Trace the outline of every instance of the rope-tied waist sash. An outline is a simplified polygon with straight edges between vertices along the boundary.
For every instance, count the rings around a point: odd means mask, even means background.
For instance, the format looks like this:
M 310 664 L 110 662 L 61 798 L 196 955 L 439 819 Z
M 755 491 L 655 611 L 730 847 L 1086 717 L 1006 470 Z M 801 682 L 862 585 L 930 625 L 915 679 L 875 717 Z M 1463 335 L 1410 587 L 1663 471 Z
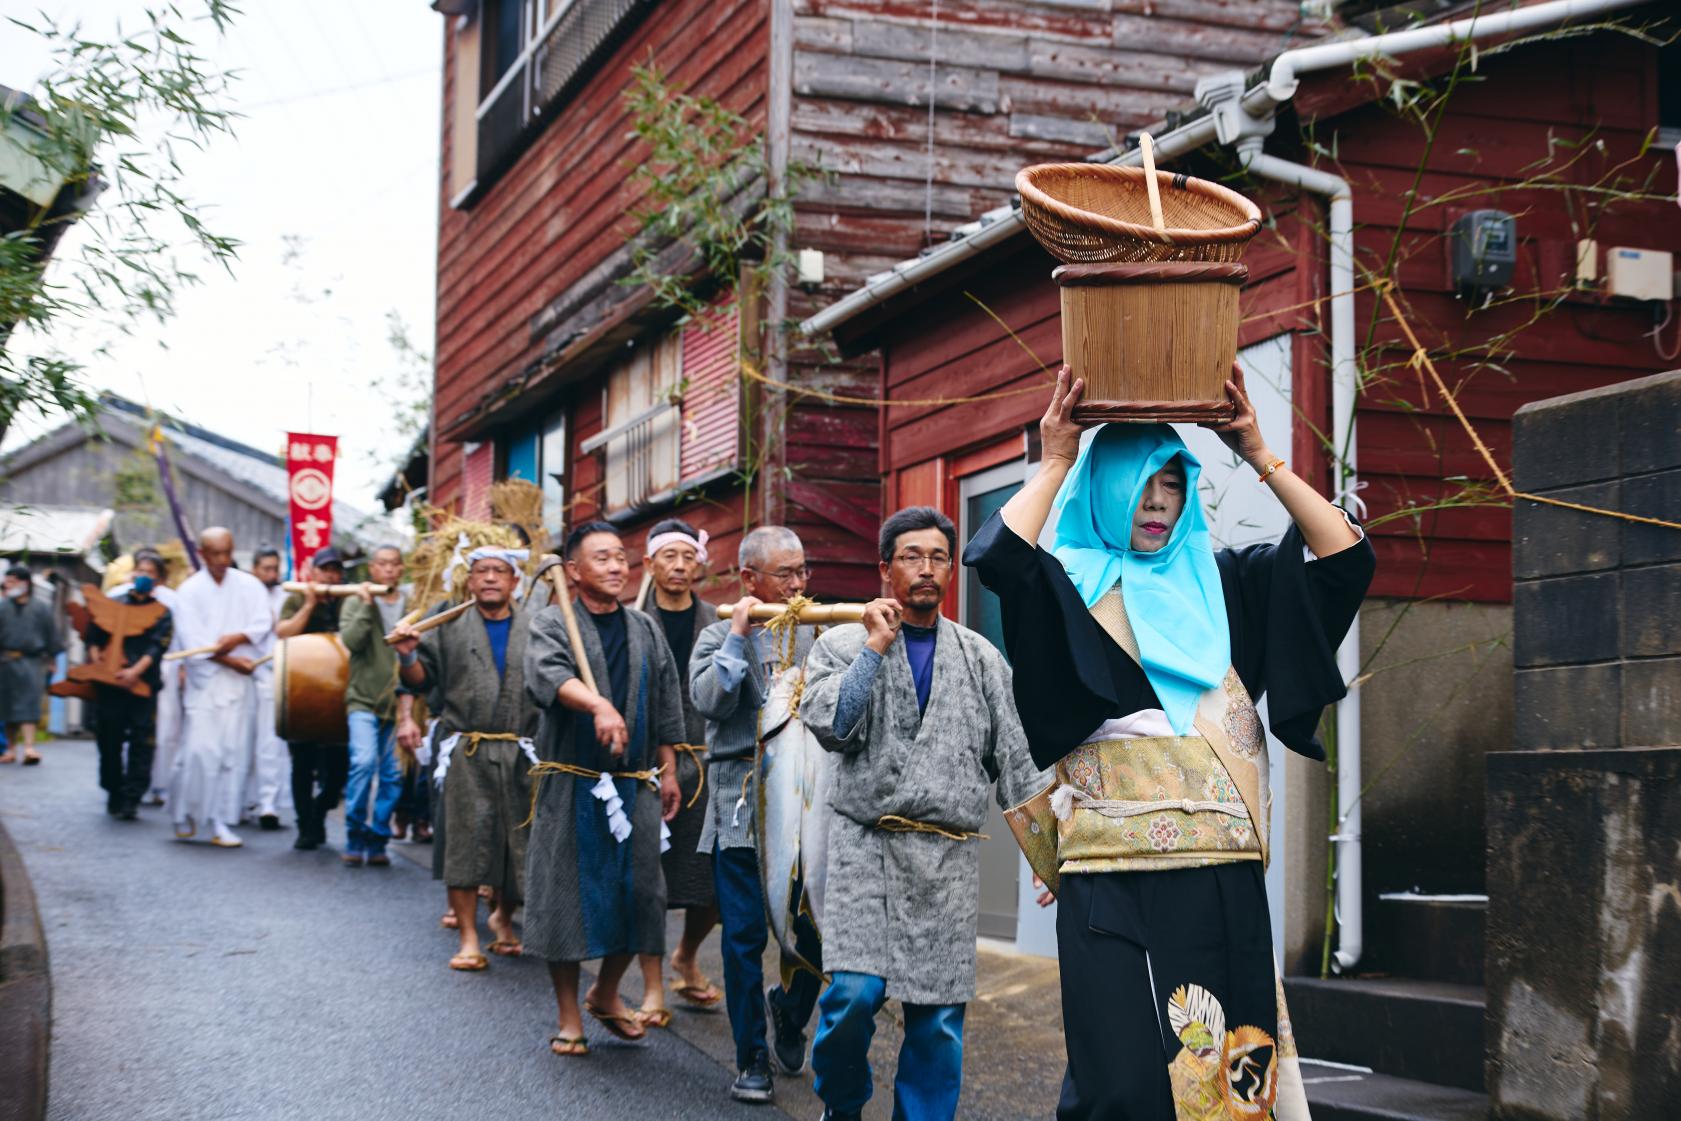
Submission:
M 689 755 L 696 767 L 699 775 L 699 783 L 696 790 L 684 807 L 690 809 L 697 804 L 705 790 L 706 778 L 705 746 L 685 743 L 680 743 L 672 745 L 676 751 Z
M 534 821 L 542 779 L 550 775 L 563 774 L 578 778 L 596 780 L 589 793 L 603 803 L 609 830 L 616 842 L 622 844 L 631 835 L 632 826 L 614 782 L 618 779 L 646 782 L 654 792 L 659 792 L 659 777 L 664 771 L 663 766 L 633 771 L 601 771 L 563 762 L 534 760 L 528 774 L 532 781 L 530 811 L 520 828 L 528 826 Z M 662 820 L 660 826 L 660 850 L 662 854 L 670 849 L 670 833 L 668 824 Z
M 890 814 L 881 816 L 874 824 L 875 828 L 886 832 L 923 833 L 940 836 L 953 841 L 986 840 L 990 838 L 984 833 L 960 830 Z
M 462 754 L 467 758 L 473 758 L 481 742 L 514 742 L 534 766 L 539 763 L 534 742 L 528 737 L 522 737 L 515 733 L 493 733 L 473 731 L 455 733 L 443 740 L 438 749 L 438 764 L 435 776 L 435 784 L 442 789 L 455 749 L 462 739 L 468 740 Z

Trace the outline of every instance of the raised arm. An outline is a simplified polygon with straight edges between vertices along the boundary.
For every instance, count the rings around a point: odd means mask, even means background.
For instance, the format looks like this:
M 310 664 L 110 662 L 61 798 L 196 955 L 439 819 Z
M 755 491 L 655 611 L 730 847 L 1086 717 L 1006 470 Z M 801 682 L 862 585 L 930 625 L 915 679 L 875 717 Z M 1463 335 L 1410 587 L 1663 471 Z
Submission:
M 1078 456 L 1081 426 L 1072 419 L 1072 409 L 1080 400 L 1084 387 L 1083 379 L 1073 377 L 1071 369 L 1065 365 L 1059 369 L 1050 402 L 1040 424 L 1042 457 L 1037 473 L 1007 501 L 1000 513 L 1003 522 L 1029 545 L 1036 544 L 1049 516 L 1056 496 Z
M 1341 511 L 1304 480 L 1292 472 L 1267 446 L 1258 426 L 1255 410 L 1247 394 L 1242 368 L 1234 362 L 1231 379 L 1226 382 L 1227 395 L 1237 407 L 1236 417 L 1229 423 L 1203 425 L 1214 431 L 1226 445 L 1260 475 L 1289 514 L 1301 533 L 1303 542 L 1316 557 L 1325 558 L 1354 546 L 1361 536 L 1349 523 Z

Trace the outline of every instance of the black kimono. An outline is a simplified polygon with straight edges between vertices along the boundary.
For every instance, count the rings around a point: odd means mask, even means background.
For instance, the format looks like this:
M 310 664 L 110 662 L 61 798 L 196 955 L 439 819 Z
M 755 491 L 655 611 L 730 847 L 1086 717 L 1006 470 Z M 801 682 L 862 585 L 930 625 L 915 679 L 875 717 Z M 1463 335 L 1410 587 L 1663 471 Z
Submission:
M 1233 859 L 1153 871 L 1078 871 L 1060 876 L 1058 925 L 1068 1069 L 1058 1113 L 1059 1121 L 1164 1121 L 1251 1116 L 1230 1099 L 1282 1118 L 1306 1112 L 1273 960 L 1262 850 Z M 995 513 L 969 543 L 963 559 L 1000 598 L 1004 639 L 1014 667 L 1014 695 L 1035 763 L 1044 768 L 1062 763 L 1108 720 L 1162 707 L 1140 666 L 1087 607 L 1058 559 L 1019 538 Z M 1325 758 L 1314 732 L 1324 707 L 1346 693 L 1334 653 L 1357 613 L 1376 563 L 1368 541 L 1309 564 L 1294 525 L 1278 543 L 1216 553 L 1230 632 L 1234 695 L 1246 690 L 1242 705 L 1269 696 L 1272 733 L 1288 747 L 1312 759 Z M 1203 1091 L 1212 1086 L 1229 1087 L 1220 1100 Z

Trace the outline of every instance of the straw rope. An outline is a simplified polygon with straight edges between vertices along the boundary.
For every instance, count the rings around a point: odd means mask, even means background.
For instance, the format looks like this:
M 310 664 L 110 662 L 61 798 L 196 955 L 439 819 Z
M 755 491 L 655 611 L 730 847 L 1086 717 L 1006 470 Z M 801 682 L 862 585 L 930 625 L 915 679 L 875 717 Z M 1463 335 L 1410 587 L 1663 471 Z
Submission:
M 1409 365 L 1427 374 L 1507 497 L 1613 518 L 1629 522 L 1681 530 L 1681 522 L 1650 517 L 1557 499 L 1517 490 L 1512 483 L 1459 405 L 1394 297 L 1394 284 L 1380 279 L 1373 284 L 1379 289 L 1381 298 L 1413 349 Z
M 912 832 L 936 835 L 958 842 L 973 840 L 989 840 L 988 835 L 978 832 L 955 830 L 895 815 L 884 815 L 874 824 L 877 829 L 890 832 Z
M 706 766 L 704 757 L 706 749 L 703 745 L 697 745 L 686 743 L 672 744 L 674 750 L 689 755 L 696 767 L 699 775 L 699 783 L 694 794 L 685 805 L 684 809 L 690 809 L 698 802 L 705 789 L 706 779 Z
M 599 780 L 604 774 L 616 779 L 629 779 L 646 783 L 658 790 L 657 780 L 664 767 L 633 771 L 614 771 L 604 772 L 563 762 L 546 761 L 535 764 L 528 771 L 528 777 L 532 778 L 529 816 L 515 828 L 528 827 L 534 820 L 542 779 L 552 774 L 564 774 L 579 778 Z

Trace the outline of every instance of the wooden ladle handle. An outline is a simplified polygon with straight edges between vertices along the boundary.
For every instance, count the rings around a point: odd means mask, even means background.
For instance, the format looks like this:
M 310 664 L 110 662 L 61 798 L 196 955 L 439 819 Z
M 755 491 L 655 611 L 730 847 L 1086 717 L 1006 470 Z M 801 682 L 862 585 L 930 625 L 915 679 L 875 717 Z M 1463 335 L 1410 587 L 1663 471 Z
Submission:
M 1153 225 L 1158 233 L 1165 236 L 1165 223 L 1160 198 L 1153 147 L 1153 141 L 1149 133 L 1145 132 L 1139 135 L 1140 148 L 1145 174 L 1145 180 Z

